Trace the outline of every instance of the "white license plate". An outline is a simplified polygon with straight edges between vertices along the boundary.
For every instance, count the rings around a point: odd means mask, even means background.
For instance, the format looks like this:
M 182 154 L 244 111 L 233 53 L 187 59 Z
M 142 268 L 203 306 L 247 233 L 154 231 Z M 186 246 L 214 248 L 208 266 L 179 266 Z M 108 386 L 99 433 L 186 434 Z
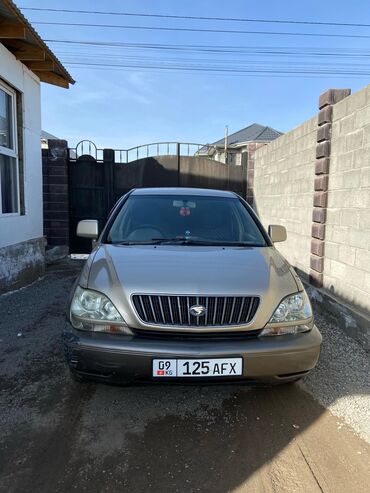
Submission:
M 222 359 L 201 359 L 197 360 L 193 359 L 154 359 L 153 362 L 152 376 L 160 378 L 167 377 L 221 377 L 238 376 L 242 375 L 243 370 L 242 366 L 242 358 L 224 358 Z

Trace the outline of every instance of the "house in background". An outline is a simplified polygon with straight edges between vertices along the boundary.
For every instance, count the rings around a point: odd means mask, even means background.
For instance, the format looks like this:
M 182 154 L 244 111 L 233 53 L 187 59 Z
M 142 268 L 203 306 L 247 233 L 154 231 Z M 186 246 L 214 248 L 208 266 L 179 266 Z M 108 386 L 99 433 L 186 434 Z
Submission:
M 276 130 L 268 126 L 264 126 L 256 123 L 254 123 L 240 130 L 217 141 L 212 144 L 208 144 L 207 147 L 200 149 L 198 155 L 207 155 L 213 159 L 232 165 L 242 165 L 242 154 L 251 151 L 255 151 L 257 147 L 260 147 L 274 140 L 282 135 L 282 132 Z
M 75 82 L 11 0 L 0 0 L 0 293 L 19 287 L 34 280 L 42 274 L 44 269 L 43 206 L 41 145 L 41 118 L 40 81 L 66 88 Z
M 44 149 L 48 149 L 48 141 L 51 140 L 59 140 L 59 138 L 43 130 L 41 132 L 41 148 Z

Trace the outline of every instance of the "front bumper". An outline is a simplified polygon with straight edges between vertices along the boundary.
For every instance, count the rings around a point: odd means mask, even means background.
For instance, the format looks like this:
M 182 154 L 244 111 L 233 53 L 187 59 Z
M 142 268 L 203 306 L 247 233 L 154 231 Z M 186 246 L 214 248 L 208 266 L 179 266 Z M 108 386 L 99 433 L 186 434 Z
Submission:
M 293 380 L 313 369 L 319 358 L 322 337 L 315 325 L 310 332 L 301 334 L 247 339 L 234 339 L 212 340 L 211 336 L 207 340 L 179 339 L 149 337 L 116 335 L 78 331 L 67 324 L 63 336 L 66 358 L 71 369 L 74 373 L 93 379 L 120 383 L 143 382 L 173 382 L 190 381 L 194 384 L 201 383 L 201 379 L 152 378 L 152 358 L 216 358 L 243 357 L 243 377 L 234 377 L 208 378 L 208 383 L 222 380 L 243 381 L 259 381 L 280 383 Z

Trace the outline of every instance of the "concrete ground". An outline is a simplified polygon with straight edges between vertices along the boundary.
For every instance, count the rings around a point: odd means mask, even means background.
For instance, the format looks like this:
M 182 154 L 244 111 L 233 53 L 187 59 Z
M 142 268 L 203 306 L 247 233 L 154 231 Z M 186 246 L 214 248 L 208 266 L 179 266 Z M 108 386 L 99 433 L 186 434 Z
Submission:
M 306 492 L 369 492 L 370 468 L 370 358 L 358 345 L 319 316 L 316 321 L 324 336 L 323 350 L 319 366 L 302 384 L 270 388 L 252 388 L 239 385 L 116 387 L 93 383 L 79 384 L 71 380 L 64 360 L 60 337 L 63 326 L 65 301 L 80 264 L 65 262 L 51 266 L 43 279 L 24 289 L 0 297 L 0 492 L 9 492 L 130 492 Z

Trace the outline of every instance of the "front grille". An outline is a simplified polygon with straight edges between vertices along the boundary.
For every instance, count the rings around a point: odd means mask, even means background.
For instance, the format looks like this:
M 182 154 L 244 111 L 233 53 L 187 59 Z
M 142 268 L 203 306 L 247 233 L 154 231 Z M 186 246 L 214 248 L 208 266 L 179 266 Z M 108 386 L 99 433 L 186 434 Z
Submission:
M 139 317 L 143 322 L 156 325 L 183 326 L 191 327 L 195 326 L 205 327 L 220 326 L 241 325 L 249 323 L 253 318 L 259 306 L 259 297 L 223 297 L 209 296 L 205 297 L 185 296 L 149 295 L 133 295 L 132 298 L 134 306 Z M 194 305 L 203 305 L 206 309 L 206 313 L 198 317 L 191 315 L 189 309 Z

